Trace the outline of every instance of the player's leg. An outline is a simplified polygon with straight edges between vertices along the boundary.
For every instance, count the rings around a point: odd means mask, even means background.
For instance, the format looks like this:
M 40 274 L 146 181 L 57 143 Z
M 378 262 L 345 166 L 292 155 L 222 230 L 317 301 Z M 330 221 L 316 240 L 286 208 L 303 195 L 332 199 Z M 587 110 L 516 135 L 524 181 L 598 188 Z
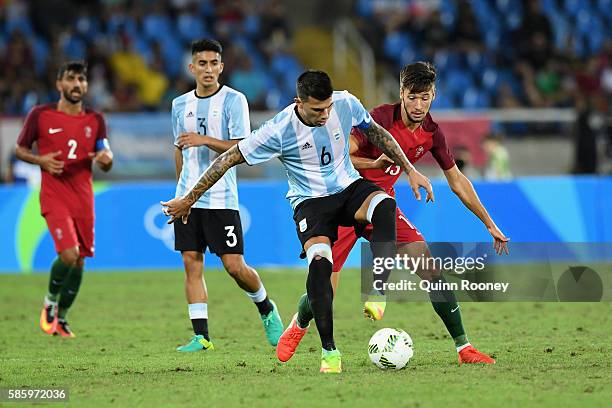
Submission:
M 50 232 L 53 239 L 58 257 L 52 262 L 48 287 L 40 317 L 40 326 L 43 331 L 48 334 L 55 334 L 57 329 L 58 311 L 58 303 L 60 298 L 60 294 L 70 270 L 76 263 L 79 258 L 79 251 L 78 240 L 73 222 L 69 217 L 58 217 L 46 216 L 45 218 Z
M 221 256 L 224 267 L 228 273 L 245 292 L 255 305 L 260 315 L 268 341 L 271 345 L 276 346 L 283 331 L 283 326 L 278 309 L 273 301 L 269 299 L 266 289 L 258 274 L 255 269 L 246 264 L 242 254 L 227 253 Z
M 371 248 L 373 254 L 373 258 L 394 258 L 396 254 L 396 204 L 394 199 L 382 191 L 375 191 L 368 194 L 354 214 L 355 221 L 362 223 L 368 223 L 372 225 L 372 231 L 370 236 Z M 379 320 L 383 317 L 386 305 L 384 289 L 376 292 L 371 294 L 374 296 L 364 304 L 364 316 L 373 320 Z M 392 270 L 385 268 L 383 272 L 375 277 L 385 283 L 389 276 Z M 367 192 L 367 187 L 364 183 L 363 190 Z
M 244 250 L 244 243 L 242 227 L 239 211 L 227 209 L 217 209 L 213 210 L 205 210 L 206 221 L 204 225 L 204 231 L 207 243 L 211 251 L 220 257 L 227 272 L 246 293 L 248 297 L 252 300 L 260 313 L 267 339 L 271 345 L 276 346 L 283 329 L 283 325 L 276 305 L 269 299 L 265 288 L 258 274 L 253 268 L 246 264 L 243 256 Z
M 325 236 L 316 236 L 311 238 L 303 245 L 308 260 L 309 270 L 306 284 L 308 297 L 322 345 L 322 353 L 321 372 L 328 373 L 336 373 L 341 371 L 340 353 L 336 348 L 333 333 L 333 291 L 330 279 L 331 278 L 333 261 L 330 238 Z
M 495 363 L 493 359 L 477 350 L 468 342 L 457 300 L 453 291 L 446 289 L 438 289 L 429 291 L 429 296 L 434 309 L 443 322 L 454 342 L 458 353 L 460 363 Z M 402 256 L 431 258 L 431 254 L 426 243 L 417 231 L 405 217 L 398 217 L 398 253 Z M 430 264 L 427 262 L 415 271 L 420 278 L 431 282 L 442 283 L 446 282 L 444 276 Z M 435 285 L 435 287 L 445 288 L 445 285 Z
M 185 273 L 185 293 L 188 306 L 188 312 L 194 333 L 190 341 L 185 345 L 177 347 L 177 351 L 184 352 L 194 352 L 204 350 L 213 350 L 214 346 L 210 340 L 208 329 L 208 317 L 207 292 L 203 275 L 205 243 L 201 220 L 203 215 L 201 209 L 192 209 L 187 225 L 180 222 L 174 222 L 175 240 L 175 249 L 181 252 Z
M 84 257 L 93 257 L 94 253 L 94 218 L 73 218 L 72 220 L 78 241 L 78 253 L 76 262 L 74 262 L 67 275 L 63 286 L 61 290 L 58 306 L 58 322 L 57 333 L 63 337 L 72 338 L 75 336 L 67 322 L 67 316 L 68 312 L 78 295 L 82 280 L 84 269 Z M 72 253 L 70 257 L 75 256 Z
M 333 265 L 332 270 L 331 281 L 334 298 L 339 281 L 340 272 L 358 238 L 353 227 L 338 227 L 338 239 L 334 243 L 332 249 Z M 301 297 L 298 303 L 298 309 L 297 316 L 295 317 L 298 327 L 304 329 L 308 328 L 310 322 L 313 318 L 312 311 L 308 300 L 308 296 L 305 292 Z

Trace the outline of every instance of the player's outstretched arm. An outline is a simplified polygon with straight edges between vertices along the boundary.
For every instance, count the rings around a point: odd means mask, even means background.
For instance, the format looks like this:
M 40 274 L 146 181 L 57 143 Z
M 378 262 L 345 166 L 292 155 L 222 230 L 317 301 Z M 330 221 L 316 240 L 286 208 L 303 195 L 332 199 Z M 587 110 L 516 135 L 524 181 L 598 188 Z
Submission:
M 178 145 L 183 149 L 188 148 L 201 146 L 205 146 L 218 153 L 223 153 L 239 142 L 239 140 L 222 140 L 206 135 L 202 135 L 192 132 L 187 132 L 180 135 L 177 141 Z
M 164 214 L 171 217 L 168 223 L 171 223 L 181 218 L 185 225 L 192 205 L 224 175 L 230 168 L 246 161 L 237 146 L 235 145 L 215 159 L 205 172 L 201 176 L 197 183 L 182 197 L 178 197 L 167 202 L 161 202 Z
M 488 213 L 486 209 L 480 200 L 471 182 L 456 166 L 444 171 L 446 177 L 451 190 L 455 193 L 465 206 L 481 220 L 490 233 L 494 240 L 494 247 L 497 254 L 500 255 L 504 253 L 508 254 L 508 250 L 507 243 L 509 240 L 497 226 Z
M 399 165 L 408 176 L 411 187 L 417 200 L 421 199 L 419 188 L 423 187 L 427 192 L 426 202 L 434 201 L 434 197 L 432 187 L 429 179 L 416 170 L 410 162 L 393 136 L 385 129 L 372 120 L 371 125 L 366 129 L 360 129 L 369 141 L 383 151 L 395 164 Z

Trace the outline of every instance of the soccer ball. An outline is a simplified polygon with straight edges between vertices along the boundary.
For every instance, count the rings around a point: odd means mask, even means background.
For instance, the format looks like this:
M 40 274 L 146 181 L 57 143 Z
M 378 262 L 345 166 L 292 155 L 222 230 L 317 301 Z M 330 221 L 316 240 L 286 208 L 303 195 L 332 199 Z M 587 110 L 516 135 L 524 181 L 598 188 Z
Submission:
M 375 365 L 381 369 L 392 369 L 399 370 L 405 367 L 413 355 L 413 343 L 411 337 L 404 331 L 400 329 L 384 328 L 377 331 L 371 338 L 368 345 L 368 353 L 371 360 Z

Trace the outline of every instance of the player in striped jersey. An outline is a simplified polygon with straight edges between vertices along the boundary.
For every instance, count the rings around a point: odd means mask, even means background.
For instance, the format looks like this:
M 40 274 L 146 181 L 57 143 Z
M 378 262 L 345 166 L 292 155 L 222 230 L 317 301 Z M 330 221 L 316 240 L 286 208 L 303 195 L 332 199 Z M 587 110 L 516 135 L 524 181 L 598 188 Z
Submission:
M 239 209 L 235 169 L 231 169 L 208 191 L 193 203 L 193 209 L 186 223 L 175 223 L 175 249 L 181 252 L 186 274 L 185 289 L 194 335 L 189 343 L 176 349 L 182 352 L 192 352 L 214 348 L 208 333 L 208 319 L 207 290 L 203 280 L 204 252 L 207 248 L 220 257 L 226 270 L 258 308 L 269 343 L 275 347 L 284 327 L 276 306 L 268 297 L 264 286 L 255 270 L 245 263 L 243 256 L 243 237 Z M 200 40 L 192 42 L 192 63 L 188 66 L 196 81 L 196 89 L 174 99 L 172 105 L 172 123 L 175 148 L 174 152 L 177 180 L 176 196 L 181 197 L 197 182 L 202 172 L 221 154 L 250 134 L 250 127 L 247 101 L 243 94 L 218 82 L 223 68 L 221 44 L 214 40 Z
M 508 253 L 507 238 L 497 226 L 481 202 L 471 183 L 458 169 L 443 132 L 428 111 L 435 96 L 435 86 L 436 72 L 434 66 L 424 61 L 405 65 L 400 74 L 400 103 L 379 105 L 371 111 L 372 118 L 391 133 L 412 163 L 418 162 L 429 150 L 443 171 L 451 188 L 466 207 L 472 211 L 483 223 L 493 238 L 495 251 L 499 254 Z M 350 148 L 351 161 L 361 176 L 382 188 L 391 196 L 395 196 L 394 185 L 401 175 L 400 168 L 375 146 L 357 129 L 352 130 Z M 432 306 L 445 325 L 455 344 L 459 363 L 477 363 L 494 364 L 495 360 L 474 348 L 468 340 L 455 294 L 450 290 L 438 289 L 429 291 Z M 277 353 L 282 362 L 292 357 L 313 318 L 307 295 L 303 295 L 298 305 L 298 311 L 277 344 Z M 398 206 L 396 216 L 398 254 L 412 257 L 431 256 L 428 246 L 423 236 Z M 338 233 L 338 240 L 333 244 L 333 261 L 332 287 L 336 293 L 340 272 L 351 250 L 360 237 L 371 240 L 371 226 L 367 226 L 359 235 L 354 229 L 340 226 Z M 367 302 L 363 313 L 373 320 L 381 320 L 385 310 L 386 302 Z M 439 270 L 420 268 L 416 272 L 421 278 L 434 282 L 445 281 Z
M 182 197 L 163 203 L 165 214 L 171 216 L 170 222 L 180 219 L 185 222 L 193 204 L 220 179 L 232 167 L 243 162 L 253 165 L 278 157 L 286 168 L 289 181 L 288 199 L 293 207 L 298 236 L 303 248 L 302 255 L 308 258 L 309 271 L 306 284 L 308 296 L 322 344 L 321 373 L 341 373 L 341 356 L 335 345 L 333 334 L 332 302 L 333 297 L 330 279 L 333 263 L 331 246 L 337 238 L 338 225 L 358 227 L 368 224 L 373 225 L 372 248 L 374 257 L 393 257 L 395 253 L 395 200 L 374 184 L 361 178 L 352 165 L 349 154 L 349 138 L 352 127 L 358 127 L 368 139 L 395 161 L 407 175 L 416 198 L 421 199 L 419 187 L 427 189 L 427 201 L 434 201 L 430 181 L 414 169 L 393 137 L 373 120 L 358 99 L 346 91 L 334 93 L 330 77 L 322 71 L 309 70 L 297 79 L 297 96 L 294 102 L 237 145 L 231 148 L 214 161 L 191 190 Z

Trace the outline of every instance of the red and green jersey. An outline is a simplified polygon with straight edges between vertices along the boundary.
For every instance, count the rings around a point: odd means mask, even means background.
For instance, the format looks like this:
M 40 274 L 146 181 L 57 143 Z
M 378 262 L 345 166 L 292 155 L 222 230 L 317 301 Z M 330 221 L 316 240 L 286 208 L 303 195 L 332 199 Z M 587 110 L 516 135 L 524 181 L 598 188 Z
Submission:
M 102 115 L 92 110 L 85 110 L 77 115 L 70 115 L 57 110 L 57 103 L 35 106 L 29 113 L 16 143 L 20 146 L 30 149 L 36 141 L 38 148 L 38 154 L 43 155 L 59 151 L 62 152 L 56 159 L 64 162 L 64 168 L 61 175 L 55 176 L 43 171 L 42 176 L 40 198 L 42 215 L 67 216 L 78 218 L 94 217 L 94 205 L 92 185 L 92 160 L 88 154 L 96 151 L 96 142 L 106 138 L 106 126 Z
M 412 132 L 404 124 L 401 117 L 401 103 L 380 105 L 371 111 L 372 119 L 388 131 L 396 140 L 411 163 L 415 163 L 429 151 L 443 170 L 448 170 L 455 165 L 454 158 L 447 144 L 443 132 L 428 113 L 420 126 Z M 398 165 L 391 165 L 381 169 L 359 169 L 358 171 L 362 177 L 373 182 L 384 189 L 389 194 L 394 196 L 393 186 L 403 172 Z M 380 149 L 368 141 L 358 128 L 353 128 L 352 133 L 358 144 L 358 149 L 354 155 L 375 160 L 383 153 Z

